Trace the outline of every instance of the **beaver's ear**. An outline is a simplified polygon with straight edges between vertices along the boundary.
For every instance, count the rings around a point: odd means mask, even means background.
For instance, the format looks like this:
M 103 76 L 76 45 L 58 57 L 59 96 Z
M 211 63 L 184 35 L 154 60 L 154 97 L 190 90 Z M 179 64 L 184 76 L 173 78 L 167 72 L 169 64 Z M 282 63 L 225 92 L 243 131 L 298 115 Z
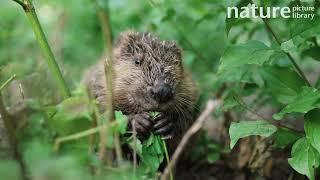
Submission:
M 124 46 L 126 46 L 131 43 L 135 41 L 137 37 L 137 32 L 135 32 L 130 30 L 128 31 L 127 31 L 120 33 L 119 37 L 116 42 L 115 45 L 115 47 Z
M 177 44 L 178 43 L 174 41 L 173 50 L 173 51 L 177 58 L 181 61 L 182 57 L 182 48 Z
M 171 52 L 171 54 L 173 54 L 175 58 L 174 57 L 175 61 L 177 61 L 181 62 L 182 58 L 182 50 L 180 46 L 178 45 L 176 41 L 169 41 L 167 44 L 167 48 L 166 46 L 167 50 L 165 50 Z
M 136 46 L 135 45 L 138 39 L 139 35 L 139 33 L 137 32 L 131 31 L 128 31 L 120 33 L 119 37 L 114 46 L 114 52 L 119 54 L 120 55 L 124 55 L 124 54 L 128 55 L 131 54 L 131 55 L 135 53 L 136 49 L 135 50 Z

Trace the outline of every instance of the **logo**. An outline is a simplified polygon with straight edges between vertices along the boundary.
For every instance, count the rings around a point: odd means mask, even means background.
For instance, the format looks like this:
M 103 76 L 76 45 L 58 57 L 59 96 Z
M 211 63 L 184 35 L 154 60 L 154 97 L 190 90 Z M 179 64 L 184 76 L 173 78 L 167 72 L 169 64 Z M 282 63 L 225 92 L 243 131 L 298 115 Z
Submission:
M 248 4 L 250 5 L 239 8 L 234 6 L 235 7 L 227 7 L 227 18 L 276 18 L 280 16 L 280 17 L 285 18 L 298 18 L 309 19 L 313 20 L 315 16 L 315 8 L 312 6 L 295 6 L 291 7 L 291 8 L 286 6 L 284 7 L 259 7 L 254 4 Z

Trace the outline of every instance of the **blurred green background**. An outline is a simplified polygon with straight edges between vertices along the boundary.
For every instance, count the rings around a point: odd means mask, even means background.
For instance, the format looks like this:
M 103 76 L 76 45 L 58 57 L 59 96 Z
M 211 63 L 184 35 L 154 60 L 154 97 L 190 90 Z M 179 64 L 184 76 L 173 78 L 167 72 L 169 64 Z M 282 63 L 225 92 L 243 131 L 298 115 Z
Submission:
M 116 39 L 119 33 L 126 30 L 131 29 L 138 31 L 149 31 L 159 36 L 163 39 L 172 39 L 177 41 L 184 49 L 184 63 L 187 68 L 193 72 L 193 75 L 199 84 L 204 88 L 208 88 L 212 85 L 214 78 L 212 73 L 216 71 L 219 58 L 222 54 L 227 41 L 225 30 L 225 4 L 223 1 L 211 0 L 199 2 L 195 0 L 179 1 L 168 1 L 158 0 L 142 1 L 116 0 L 109 3 L 113 36 Z M 102 56 L 104 47 L 102 35 L 94 4 L 91 0 L 75 0 L 61 1 L 38 0 L 33 2 L 41 24 L 57 59 L 61 67 L 70 87 L 74 88 L 81 79 L 84 70 L 88 67 L 96 62 Z M 21 7 L 14 2 L 6 0 L 1 3 L 0 12 L 1 19 L 0 24 L 0 66 L 1 70 L 0 83 L 14 74 L 18 74 L 18 78 L 26 77 L 36 74 L 40 74 L 41 79 L 45 78 L 45 81 L 38 81 L 41 83 L 47 83 L 51 81 L 50 75 L 46 71 L 46 64 L 42 55 L 31 28 Z M 105 5 L 103 1 L 97 1 L 102 7 Z M 48 87 L 49 85 L 40 87 Z M 45 93 L 49 93 L 47 89 Z

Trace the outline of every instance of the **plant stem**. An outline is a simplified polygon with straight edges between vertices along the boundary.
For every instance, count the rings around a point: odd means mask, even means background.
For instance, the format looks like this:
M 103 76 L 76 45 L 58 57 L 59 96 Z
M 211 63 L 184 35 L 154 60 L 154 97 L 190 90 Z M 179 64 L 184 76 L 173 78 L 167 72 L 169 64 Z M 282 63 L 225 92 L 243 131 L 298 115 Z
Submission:
M 256 116 L 262 120 L 266 121 L 275 126 L 281 128 L 288 129 L 295 132 L 302 134 L 305 133 L 298 130 L 282 124 L 281 125 L 280 121 L 278 121 L 271 119 L 264 118 L 264 117 L 256 112 L 254 111 L 256 110 L 251 109 L 238 94 L 235 94 L 234 98 L 237 102 L 237 103 L 248 111 L 252 114 Z
M 104 7 L 101 7 L 96 0 L 93 0 L 94 4 L 96 7 L 98 17 L 101 25 L 104 41 L 105 47 L 107 51 L 107 60 L 106 58 L 104 64 L 106 83 L 107 87 L 106 91 L 107 97 L 106 108 L 107 118 L 109 122 L 113 122 L 114 120 L 113 96 L 113 89 L 112 85 L 113 77 L 113 68 L 112 47 L 112 29 L 110 23 L 110 15 L 108 5 L 108 1 L 104 2 L 106 3 Z M 120 138 L 118 133 L 115 133 L 114 136 L 115 149 L 117 161 L 120 162 L 123 160 L 121 147 Z M 103 152 L 107 151 L 105 150 L 104 150 L 106 142 L 101 142 L 103 143 L 100 143 L 102 149 L 99 150 L 101 150 L 100 155 L 101 159 L 105 159 L 104 158 Z M 107 137 L 107 133 L 106 135 L 105 132 L 102 132 L 103 136 Z M 107 141 L 105 140 L 101 139 L 103 140 L 101 141 Z
M 23 2 L 20 0 L 12 0 L 14 1 L 20 5 L 25 9 L 26 7 L 24 3 L 25 2 Z
M 170 162 L 170 160 L 167 148 L 166 143 L 164 139 L 161 139 L 162 145 L 165 153 L 165 157 L 168 165 Z M 170 179 L 171 180 L 173 180 L 173 176 L 172 169 L 169 169 Z
M 16 75 L 15 73 L 14 75 L 13 75 L 0 86 L 0 92 L 13 80 L 15 79 Z
M 295 68 L 296 70 L 300 75 L 308 86 L 312 87 L 310 83 L 306 77 L 302 70 L 294 59 L 290 53 L 286 52 L 285 53 L 288 57 Z M 265 26 L 267 29 L 272 35 L 276 41 L 279 46 L 281 46 L 281 42 L 279 37 L 277 36 L 275 32 L 265 18 L 261 18 L 265 25 Z
M 71 96 L 70 92 L 65 81 L 63 77 L 60 69 L 57 62 L 56 61 L 45 35 L 39 21 L 31 0 L 22 0 L 24 1 L 17 0 L 13 0 L 22 6 L 25 12 L 32 27 L 32 28 L 42 52 L 45 57 L 47 61 L 48 67 L 52 73 L 53 77 L 57 84 L 59 90 L 63 97 L 66 98 Z
M 91 135 L 96 133 L 100 131 L 105 128 L 107 127 L 104 126 L 100 126 L 93 128 L 77 133 L 67 136 L 59 138 L 56 139 L 54 144 L 54 148 L 53 148 L 55 152 L 59 150 L 60 144 L 63 142 L 74 140 Z

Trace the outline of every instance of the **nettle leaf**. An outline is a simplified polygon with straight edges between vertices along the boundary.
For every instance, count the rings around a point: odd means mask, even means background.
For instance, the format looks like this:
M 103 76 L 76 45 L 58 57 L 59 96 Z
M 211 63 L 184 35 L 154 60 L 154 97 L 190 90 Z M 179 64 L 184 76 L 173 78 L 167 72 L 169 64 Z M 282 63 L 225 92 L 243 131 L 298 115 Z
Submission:
M 230 148 L 232 149 L 240 138 L 241 138 L 253 135 L 258 135 L 266 137 L 268 137 L 274 133 L 276 132 L 277 128 L 273 125 L 265 121 L 261 120 L 256 120 L 258 121 L 243 121 L 236 123 L 235 122 L 231 123 L 231 125 L 229 129 L 230 141 Z
M 302 87 L 306 85 L 302 78 L 294 71 L 292 69 L 283 67 L 272 66 L 268 66 L 263 68 L 261 72 L 262 76 L 265 81 L 266 87 L 277 100 L 281 103 L 288 104 L 288 103 L 293 101 L 299 93 L 300 92 Z
M 296 18 L 290 19 L 289 23 L 290 25 L 290 30 L 291 38 L 296 38 L 294 37 L 298 36 L 309 37 L 307 36 L 312 35 L 316 34 L 320 32 L 320 19 L 316 14 L 315 17 L 311 20 L 307 20 L 299 18 Z
M 319 54 L 320 50 L 320 47 L 319 46 L 316 46 L 312 47 L 303 51 L 302 54 L 302 55 L 310 57 L 314 59 L 315 60 L 320 61 L 320 52 Z
M 314 109 L 306 114 L 305 117 L 304 127 L 306 134 L 306 136 L 311 145 L 320 153 L 320 109 Z
M 225 99 L 224 97 L 224 102 L 222 108 L 223 111 L 227 111 L 237 106 L 239 106 L 239 104 L 237 100 L 236 99 L 237 97 L 235 95 L 232 94 L 228 95 Z
M 235 18 L 235 14 L 234 11 L 231 11 L 231 16 L 229 19 L 227 15 L 226 17 L 226 21 L 225 19 L 226 27 L 226 33 L 228 36 L 229 32 L 233 26 L 244 23 L 244 22 L 248 22 L 249 20 L 246 18 Z M 229 4 L 228 7 L 232 7 L 233 6 L 237 7 L 239 11 L 237 12 L 241 13 L 240 8 L 248 5 L 251 1 L 252 0 L 241 0 L 238 2 L 233 3 L 235 4 Z
M 293 146 L 291 152 L 291 158 L 287 159 L 291 167 L 295 170 L 301 174 L 306 175 L 309 179 L 314 180 L 315 180 L 315 176 L 314 173 L 315 169 L 319 166 L 319 160 L 320 156 L 318 152 L 309 144 L 308 140 L 304 137 L 298 140 Z
M 147 140 L 142 144 L 142 153 L 140 157 L 143 164 L 142 165 L 146 167 L 148 172 L 153 174 L 156 173 L 160 165 L 164 159 L 164 153 L 165 153 L 162 147 L 162 141 L 160 137 L 161 136 L 156 136 L 152 134 L 151 134 Z
M 284 148 L 288 145 L 293 143 L 300 138 L 301 138 L 302 135 L 298 133 L 291 130 L 282 128 L 278 128 L 277 133 L 276 131 L 273 135 L 274 142 L 273 145 L 278 148 Z
M 142 145 L 141 141 L 137 138 L 136 139 L 130 138 L 132 139 L 128 141 L 128 145 L 129 145 L 131 149 L 135 150 L 136 153 L 140 156 L 142 156 Z
M 55 107 L 56 111 L 56 112 L 52 114 L 52 118 L 50 118 L 48 123 L 49 123 L 50 128 L 57 132 L 60 135 L 66 135 L 78 132 L 89 128 L 91 123 L 91 116 L 92 110 L 86 97 L 72 97 L 66 99 Z M 51 114 L 52 113 L 52 109 L 50 109 Z
M 297 95 L 297 97 L 284 108 L 278 113 L 274 115 L 273 114 L 273 118 L 279 120 L 283 118 L 285 114 L 294 112 L 301 113 L 307 113 L 308 111 L 320 106 L 319 101 L 320 97 L 320 93 L 317 89 L 309 87 L 303 87 L 302 92 Z
M 238 71 L 238 69 L 235 69 L 247 64 L 252 64 L 261 65 L 265 62 L 269 60 L 270 56 L 274 54 L 277 51 L 267 46 L 263 43 L 258 41 L 249 41 L 247 42 L 242 44 L 234 45 L 229 46 L 224 53 L 220 60 L 220 64 L 218 72 L 220 73 L 224 71 L 227 71 L 231 69 L 234 69 Z
M 117 123 L 116 124 L 115 130 L 119 133 L 121 134 L 125 134 L 127 129 L 128 119 L 126 115 L 125 115 L 120 111 L 115 111 L 115 118 Z

